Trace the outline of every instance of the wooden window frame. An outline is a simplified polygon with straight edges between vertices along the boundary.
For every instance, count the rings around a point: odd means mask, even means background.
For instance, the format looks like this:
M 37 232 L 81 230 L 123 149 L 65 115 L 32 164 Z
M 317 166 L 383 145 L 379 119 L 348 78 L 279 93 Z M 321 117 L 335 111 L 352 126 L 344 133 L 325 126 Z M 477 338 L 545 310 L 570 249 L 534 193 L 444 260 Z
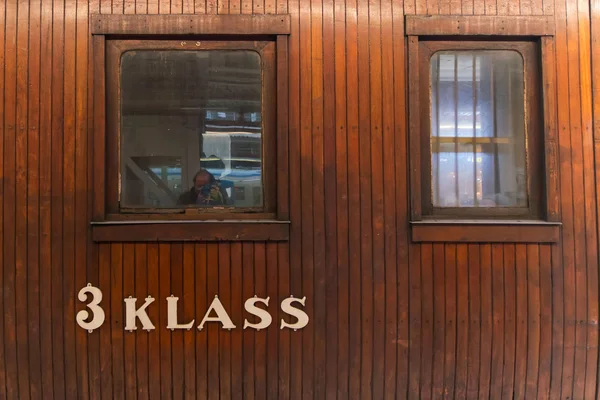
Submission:
M 93 160 L 90 173 L 94 190 L 92 205 L 92 228 L 94 241 L 128 240 L 132 241 L 215 240 L 287 240 L 289 235 L 288 112 L 288 51 L 287 36 L 290 32 L 290 15 L 154 15 L 94 15 L 89 19 L 92 38 L 93 116 L 91 150 Z M 175 44 L 192 49 L 248 49 L 261 53 L 261 65 L 263 69 L 263 179 L 264 201 L 261 210 L 237 208 L 198 209 L 193 207 L 178 207 L 177 213 L 172 210 L 120 210 L 118 200 L 120 116 L 118 103 L 119 61 L 121 53 L 136 48 L 173 49 Z
M 556 130 L 556 95 L 554 56 L 554 21 L 547 17 L 492 17 L 406 16 L 406 30 L 408 49 L 409 157 L 411 222 L 412 240 L 416 242 L 555 242 L 559 240 L 560 218 L 558 184 L 558 160 Z M 515 210 L 489 209 L 479 210 L 472 208 L 459 209 L 455 208 L 443 211 L 428 208 L 427 200 L 431 178 L 427 173 L 431 168 L 429 117 L 429 68 L 421 69 L 425 58 L 438 50 L 457 50 L 469 48 L 488 49 L 509 49 L 525 42 L 535 43 L 534 62 L 525 63 L 525 85 L 531 86 L 532 80 L 538 80 L 535 96 L 541 98 L 541 102 L 526 98 L 526 107 L 532 106 L 536 108 L 528 113 L 528 130 L 535 129 L 540 138 L 535 143 L 535 134 L 526 135 L 528 146 L 537 145 L 537 162 L 528 160 L 528 192 L 530 203 L 539 205 L 539 209 L 528 209 L 525 213 Z M 536 171 L 530 171 L 530 166 L 538 169 L 536 182 Z M 530 88 L 527 97 L 533 96 Z M 460 42 L 472 42 L 462 46 Z M 527 231 L 528 235 L 517 233 Z M 539 199 L 534 198 L 539 192 Z

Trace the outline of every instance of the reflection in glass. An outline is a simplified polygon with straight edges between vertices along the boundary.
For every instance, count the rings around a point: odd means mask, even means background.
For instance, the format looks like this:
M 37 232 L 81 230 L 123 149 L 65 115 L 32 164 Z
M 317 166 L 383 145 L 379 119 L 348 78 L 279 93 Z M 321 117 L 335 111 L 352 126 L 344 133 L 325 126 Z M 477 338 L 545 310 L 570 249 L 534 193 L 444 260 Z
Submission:
M 261 61 L 257 52 L 242 50 L 207 50 L 191 51 L 169 50 L 142 50 L 125 52 L 121 59 L 120 82 L 121 117 L 120 136 L 120 165 L 121 175 L 120 198 L 121 207 L 141 207 L 174 208 L 185 206 L 200 207 L 233 207 L 254 208 L 263 206 L 262 165 L 261 80 Z
M 434 207 L 528 207 L 526 184 L 526 152 L 524 102 L 524 70 L 522 57 L 518 52 L 508 51 L 441 51 L 434 54 L 430 60 L 431 89 L 432 203 Z

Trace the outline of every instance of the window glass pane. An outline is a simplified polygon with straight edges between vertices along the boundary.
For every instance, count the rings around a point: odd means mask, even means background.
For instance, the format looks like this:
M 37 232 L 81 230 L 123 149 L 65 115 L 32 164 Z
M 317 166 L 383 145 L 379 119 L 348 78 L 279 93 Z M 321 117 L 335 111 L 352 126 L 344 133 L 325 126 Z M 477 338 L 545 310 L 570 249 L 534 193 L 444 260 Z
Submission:
M 434 54 L 430 60 L 431 92 L 432 201 L 434 207 L 528 207 L 526 184 L 526 149 L 524 103 L 524 74 L 523 59 L 518 52 L 507 50 L 503 51 L 441 51 Z
M 121 58 L 120 77 L 121 122 L 120 141 L 120 207 L 141 207 L 174 208 L 185 206 L 200 207 L 263 207 L 261 95 L 262 84 L 260 55 L 254 51 L 238 50 L 142 50 L 125 52 Z

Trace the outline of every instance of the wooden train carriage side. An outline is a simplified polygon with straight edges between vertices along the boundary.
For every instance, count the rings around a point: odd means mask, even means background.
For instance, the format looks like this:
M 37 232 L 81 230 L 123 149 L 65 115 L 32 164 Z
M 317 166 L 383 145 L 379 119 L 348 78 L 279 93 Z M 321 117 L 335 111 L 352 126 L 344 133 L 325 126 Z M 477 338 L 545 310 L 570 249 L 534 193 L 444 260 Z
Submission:
M 490 398 L 593 399 L 598 397 L 598 250 L 600 102 L 600 1 L 579 0 L 8 0 L 0 2 L 0 205 L 0 283 L 0 398 L 283 398 Z M 123 109 L 115 106 L 107 49 L 120 40 L 145 41 L 147 34 L 188 51 L 213 45 L 213 39 L 238 41 L 237 50 L 255 51 L 267 60 L 259 74 L 264 82 L 260 122 L 248 111 L 247 118 L 264 128 L 265 198 L 261 209 L 204 218 L 201 211 L 167 216 L 148 209 L 125 215 L 118 209 L 118 168 L 119 136 L 114 132 Z M 519 217 L 458 214 L 461 218 L 448 219 L 429 190 L 433 184 L 431 148 L 429 95 L 443 78 L 432 76 L 424 54 L 457 41 L 480 50 L 482 36 L 502 50 L 526 41 L 540 67 L 527 77 L 539 79 L 539 89 L 525 101 L 540 113 L 537 142 L 538 172 L 538 205 Z M 78 324 L 76 315 L 90 304 L 77 296 L 89 283 L 103 292 L 104 323 L 89 332 Z M 147 295 L 156 299 L 146 310 L 155 330 L 126 330 L 125 300 L 135 296 L 138 309 Z M 244 321 L 257 322 L 245 309 L 246 299 L 270 297 L 266 308 L 273 321 L 267 329 L 244 328 Z M 291 296 L 306 299 L 307 326 L 296 330 L 280 327 L 297 321 L 280 304 Z M 216 295 L 236 328 L 229 330 L 212 321 L 197 329 Z M 193 329 L 170 329 L 169 296 L 178 297 L 178 324 L 194 321 Z M 474 97 L 492 96 L 484 89 L 467 99 L 480 114 L 486 112 Z M 504 141 L 495 137 L 467 143 L 474 148 Z M 435 146 L 461 146 L 458 140 L 438 138 Z M 136 101 L 161 101 L 150 96 L 131 97 Z M 473 69 L 473 82 L 485 76 Z

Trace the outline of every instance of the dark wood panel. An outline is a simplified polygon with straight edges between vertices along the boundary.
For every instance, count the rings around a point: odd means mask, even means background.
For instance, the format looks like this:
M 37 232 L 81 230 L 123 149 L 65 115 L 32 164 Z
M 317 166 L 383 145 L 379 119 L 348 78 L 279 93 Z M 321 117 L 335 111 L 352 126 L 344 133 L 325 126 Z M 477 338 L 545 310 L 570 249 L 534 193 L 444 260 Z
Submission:
M 406 16 L 406 35 L 478 35 L 545 36 L 554 34 L 554 21 L 553 17 L 526 17 L 522 16 L 514 17 L 471 16 L 471 17 L 440 15 L 442 16 Z
M 150 242 L 154 241 L 165 242 L 188 241 L 241 241 L 256 240 L 260 241 L 269 240 L 274 241 L 287 240 L 289 236 L 289 224 L 285 222 L 257 222 L 250 225 L 246 222 L 201 222 L 191 221 L 187 223 L 180 221 L 180 223 L 170 221 L 163 223 L 134 223 L 130 224 L 103 222 L 92 225 L 93 241 L 98 242 L 113 242 L 117 241 L 140 242 Z
M 524 224 L 507 224 L 472 223 L 468 222 L 462 223 L 457 223 L 453 222 L 447 223 L 437 221 L 432 223 L 426 222 L 413 222 L 411 227 L 412 239 L 415 242 L 451 242 L 466 243 L 470 242 L 487 243 L 547 243 L 558 242 L 561 228 L 559 225 L 547 224 L 534 225 Z
M 235 16 L 195 15 L 172 15 L 164 16 L 142 15 L 129 15 L 107 16 L 100 14 L 90 15 L 91 25 L 91 33 L 95 35 L 106 34 L 122 34 L 143 35 L 151 32 L 155 34 L 203 34 L 226 35 L 238 34 L 251 35 L 265 35 L 290 34 L 290 18 L 286 15 L 253 15 Z

